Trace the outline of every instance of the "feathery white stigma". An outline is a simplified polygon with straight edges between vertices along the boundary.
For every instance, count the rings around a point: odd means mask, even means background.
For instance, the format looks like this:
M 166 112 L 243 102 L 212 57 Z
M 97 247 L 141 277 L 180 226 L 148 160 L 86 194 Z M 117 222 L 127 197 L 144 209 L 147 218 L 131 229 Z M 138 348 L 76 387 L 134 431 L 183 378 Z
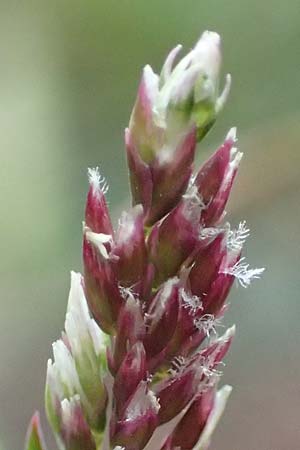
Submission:
M 249 227 L 248 229 L 245 221 L 239 223 L 238 228 L 234 230 L 230 230 L 228 233 L 227 244 L 228 249 L 235 251 L 240 251 L 242 248 L 246 240 L 249 237 L 250 233 Z
M 119 285 L 119 291 L 123 299 L 126 300 L 130 297 L 135 298 L 133 299 L 138 298 L 138 294 L 133 290 L 133 286 L 127 287 L 125 287 L 121 285 Z
M 202 228 L 201 226 L 199 234 L 199 239 L 202 240 L 203 240 L 216 237 L 219 234 L 223 231 L 224 231 L 224 228 L 212 227 Z
M 202 371 L 203 374 L 209 379 L 213 378 L 213 384 L 215 380 L 215 379 L 222 376 L 222 371 L 219 370 L 213 367 L 214 361 L 213 362 L 213 358 L 210 357 L 206 358 L 204 356 L 200 362 L 200 367 Z M 209 382 L 208 385 L 210 385 Z
M 109 186 L 105 178 L 100 174 L 99 167 L 95 167 L 97 168 L 88 168 L 88 174 L 89 182 L 92 187 L 95 194 L 101 192 L 102 192 L 104 196 L 107 192 L 109 188 Z
M 194 320 L 194 324 L 198 330 L 203 332 L 205 333 L 207 337 L 209 337 L 211 332 L 217 335 L 216 327 L 221 326 L 225 326 L 221 324 L 221 319 L 217 318 L 212 314 L 204 314 L 204 315 Z
M 265 268 L 255 268 L 253 269 L 249 268 L 249 264 L 248 264 L 244 262 L 245 258 L 241 258 L 233 267 L 228 268 L 223 271 L 224 274 L 228 274 L 234 276 L 238 281 L 242 287 L 246 288 L 250 285 L 252 280 L 255 279 L 259 279 L 261 274 L 264 272 Z
M 181 288 L 180 291 L 181 297 L 183 301 L 183 307 L 187 309 L 189 309 L 190 314 L 194 314 L 198 311 L 203 309 L 202 302 L 199 296 L 194 295 L 190 295 L 183 289 L 185 288 Z

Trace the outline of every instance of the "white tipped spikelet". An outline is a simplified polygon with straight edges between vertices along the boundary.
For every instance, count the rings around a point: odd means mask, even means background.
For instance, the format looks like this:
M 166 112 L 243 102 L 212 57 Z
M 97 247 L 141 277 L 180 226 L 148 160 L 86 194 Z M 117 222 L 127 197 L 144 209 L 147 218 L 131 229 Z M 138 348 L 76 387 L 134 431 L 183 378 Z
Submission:
M 48 360 L 46 399 L 48 417 L 52 420 L 52 411 L 56 409 L 58 404 L 70 411 L 73 404 L 70 399 L 78 397 L 85 416 L 93 424 L 104 406 L 105 398 L 104 388 L 102 380 L 102 372 L 103 366 L 102 359 L 105 352 L 105 335 L 90 316 L 82 284 L 82 275 L 71 271 L 71 285 L 65 322 L 65 334 L 62 340 L 56 341 L 53 345 L 54 362 Z
M 95 167 L 97 168 L 88 168 L 88 174 L 89 182 L 92 187 L 95 194 L 102 192 L 104 196 L 108 192 L 109 186 L 105 178 L 100 174 L 99 167 Z
M 88 308 L 83 289 L 82 281 L 83 282 L 81 274 L 71 271 L 71 283 L 67 307 L 67 314 L 75 314 L 81 317 L 83 323 L 87 323 L 90 317 Z
M 61 404 L 64 399 L 69 399 L 75 395 L 79 396 L 81 400 L 86 400 L 85 396 L 82 390 L 76 368 L 75 362 L 70 352 L 64 343 L 60 340 L 53 344 L 54 361 L 48 359 L 47 370 L 45 400 L 45 406 L 48 419 L 53 428 L 56 432 L 60 432 L 61 410 Z
M 253 269 L 249 268 L 249 264 L 245 263 L 245 259 L 243 256 L 233 267 L 223 270 L 223 273 L 231 275 L 235 277 L 242 287 L 247 288 L 251 283 L 253 279 L 259 279 L 262 273 L 264 272 L 265 268 L 255 268 Z
M 58 340 L 52 344 L 53 350 L 54 362 L 50 358 L 48 361 L 48 374 L 53 382 L 55 379 L 55 384 L 58 389 L 58 391 L 62 392 L 65 396 L 70 396 L 76 393 L 81 393 L 81 388 L 78 375 L 76 369 L 75 362 L 70 351 L 62 340 Z
M 205 31 L 201 36 L 194 50 L 194 54 L 193 63 L 197 63 L 199 66 L 199 75 L 203 77 L 203 80 L 201 84 L 197 84 L 195 88 L 195 102 L 197 103 L 208 97 L 215 98 L 217 97 L 217 92 L 221 61 L 221 39 L 218 33 L 209 31 Z
M 74 357 L 80 357 L 81 354 L 88 349 L 87 344 L 92 350 L 97 358 L 105 349 L 105 336 L 104 334 L 94 320 L 90 316 L 86 299 L 84 293 L 82 282 L 82 277 L 80 273 L 76 273 L 72 271 L 71 274 L 71 286 L 69 295 L 67 311 L 65 323 L 65 328 L 68 340 Z

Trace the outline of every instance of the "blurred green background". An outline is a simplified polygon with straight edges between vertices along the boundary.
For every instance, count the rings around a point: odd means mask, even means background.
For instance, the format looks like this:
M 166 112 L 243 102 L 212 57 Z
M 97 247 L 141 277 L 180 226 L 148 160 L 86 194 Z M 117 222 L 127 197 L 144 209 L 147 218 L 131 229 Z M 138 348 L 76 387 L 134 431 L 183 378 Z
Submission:
M 22 449 L 26 427 L 34 408 L 43 411 L 43 392 L 47 358 L 51 355 L 51 342 L 59 336 L 63 323 L 69 284 L 69 269 L 81 270 L 81 223 L 87 186 L 86 167 L 99 165 L 110 183 L 109 202 L 115 218 L 128 198 L 127 175 L 124 155 L 123 134 L 134 100 L 142 66 L 149 62 L 158 71 L 169 49 L 179 42 L 189 49 L 204 29 L 217 30 L 223 37 L 224 71 L 233 74 L 233 86 L 229 101 L 215 127 L 199 150 L 199 160 L 216 146 L 233 124 L 239 128 L 239 147 L 245 155 L 228 211 L 233 224 L 245 218 L 252 231 L 246 249 L 248 260 L 253 265 L 268 267 L 264 277 L 250 289 L 234 288 L 230 299 L 231 307 L 227 317 L 228 324 L 236 322 L 238 329 L 222 382 L 233 384 L 234 390 L 226 412 L 213 440 L 213 450 L 297 450 L 300 442 L 300 280 L 299 207 L 300 185 L 299 127 L 300 73 L 300 13 L 298 0 L 252 0 L 204 1 L 184 0 L 108 0 L 86 1 L 0 0 L 0 151 L 1 199 L 0 238 L 1 245 L 0 326 L 0 439 L 4 450 Z

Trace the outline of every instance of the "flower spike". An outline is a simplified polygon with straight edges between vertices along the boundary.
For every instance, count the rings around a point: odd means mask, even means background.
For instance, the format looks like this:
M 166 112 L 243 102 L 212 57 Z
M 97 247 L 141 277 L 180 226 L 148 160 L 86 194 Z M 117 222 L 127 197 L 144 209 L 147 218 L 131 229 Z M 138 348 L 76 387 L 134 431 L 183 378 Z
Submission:
M 168 54 L 159 76 L 148 65 L 144 68 L 135 103 L 125 135 L 125 141 L 132 197 L 132 207 L 123 212 L 115 229 L 112 223 L 106 199 L 108 185 L 98 168 L 88 170 L 89 182 L 83 225 L 83 274 L 72 272 L 64 329 L 61 337 L 53 345 L 53 359 L 48 361 L 45 397 L 47 417 L 60 450 L 207 450 L 215 427 L 223 411 L 231 390 L 228 385 L 218 390 L 223 360 L 231 346 L 235 333 L 235 325 L 220 335 L 223 317 L 228 307 L 227 298 L 235 279 L 245 288 L 261 275 L 264 269 L 250 269 L 242 254 L 249 231 L 244 220 L 235 228 L 224 222 L 225 210 L 242 155 L 236 147 L 236 129 L 232 128 L 221 145 L 203 165 L 194 172 L 196 146 L 212 127 L 228 96 L 232 78 L 227 74 L 224 90 L 219 94 L 220 74 L 222 58 L 220 35 L 206 30 L 191 50 L 180 59 L 181 45 L 177 46 Z M 29 427 L 26 450 L 46 450 L 38 418 L 35 414 Z

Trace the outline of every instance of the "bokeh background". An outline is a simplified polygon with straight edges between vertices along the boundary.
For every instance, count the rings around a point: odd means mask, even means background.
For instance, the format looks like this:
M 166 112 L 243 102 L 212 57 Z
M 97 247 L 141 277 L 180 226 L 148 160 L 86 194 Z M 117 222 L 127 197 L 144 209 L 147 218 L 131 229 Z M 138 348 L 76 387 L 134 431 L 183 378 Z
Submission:
M 34 408 L 43 411 L 43 392 L 47 358 L 51 355 L 51 342 L 59 336 L 63 323 L 69 284 L 69 269 L 81 270 L 81 223 L 87 186 L 86 167 L 99 165 L 110 183 L 109 202 L 115 218 L 129 195 L 123 143 L 123 129 L 127 124 L 142 66 L 149 62 L 158 71 L 168 50 L 179 42 L 189 49 L 204 29 L 216 30 L 223 36 L 224 72 L 230 71 L 233 77 L 233 86 L 229 102 L 213 130 L 198 151 L 199 161 L 218 144 L 233 124 L 239 128 L 239 146 L 245 154 L 229 208 L 231 221 L 236 224 L 245 218 L 252 231 L 246 249 L 249 263 L 267 268 L 265 275 L 249 289 L 234 288 L 230 299 L 231 305 L 226 321 L 237 324 L 238 330 L 222 381 L 234 385 L 233 394 L 213 440 L 212 450 L 296 450 L 300 448 L 300 247 L 299 240 L 300 210 L 299 206 L 300 188 L 300 109 L 300 13 L 298 0 L 231 0 L 225 1 L 163 0 L 71 0 L 0 0 L 0 246 L 1 250 L 0 267 L 0 450 L 22 449 L 26 427 Z

